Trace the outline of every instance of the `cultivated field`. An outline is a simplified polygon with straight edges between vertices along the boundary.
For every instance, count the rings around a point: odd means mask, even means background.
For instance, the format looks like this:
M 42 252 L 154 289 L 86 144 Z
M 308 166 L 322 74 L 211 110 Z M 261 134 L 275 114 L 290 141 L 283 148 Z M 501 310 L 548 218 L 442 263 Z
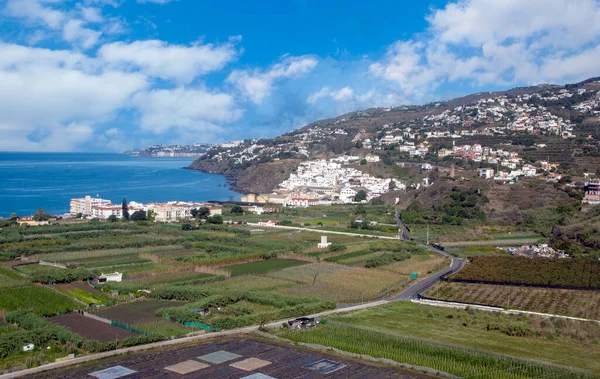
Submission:
M 98 311 L 95 315 L 127 325 L 131 325 L 146 324 L 162 320 L 155 314 L 156 310 L 167 307 L 174 307 L 183 305 L 185 302 L 157 300 L 148 300 L 146 301 L 137 301 L 127 304 L 121 305 Z
M 104 342 L 125 339 L 138 336 L 137 334 L 121 328 L 87 317 L 74 313 L 59 316 L 48 319 L 48 321 L 54 324 L 59 325 L 87 339 Z
M 547 364 L 555 364 L 574 367 L 600 374 L 600 362 L 597 358 L 598 348 L 600 341 L 600 325 L 592 323 L 539 318 L 520 315 L 505 315 L 498 313 L 469 310 L 458 310 L 407 303 L 394 303 L 389 305 L 328 317 L 329 324 L 334 326 L 337 321 L 343 326 L 359 328 L 400 338 L 416 339 L 425 345 L 432 341 L 437 341 L 446 347 L 450 346 L 456 355 L 452 354 L 446 361 L 451 362 L 461 355 L 459 346 L 474 348 L 480 353 L 490 352 L 525 359 L 531 359 Z M 406 349 L 400 346 L 397 354 L 407 354 L 399 359 L 410 363 L 422 358 L 418 351 L 422 351 L 420 347 Z M 480 374 L 489 378 L 509 376 L 511 369 L 497 367 L 498 372 L 506 371 L 500 376 L 494 376 L 492 366 L 483 367 L 479 366 Z M 379 338 L 374 338 L 380 350 L 387 350 L 387 354 L 396 354 L 396 349 Z M 335 333 L 328 336 L 325 329 L 319 339 L 334 341 L 325 345 L 335 346 Z M 422 361 L 425 366 L 441 369 L 441 366 L 431 366 L 433 360 L 443 357 L 445 353 L 434 356 L 431 362 Z M 467 368 L 475 370 L 482 361 L 475 359 Z M 459 376 L 472 377 L 466 372 L 450 371 Z M 553 377 L 564 378 L 556 372 Z M 340 341 L 353 342 L 342 337 Z M 528 377 L 544 377 L 537 374 Z M 353 329 L 349 335 L 355 334 Z
M 278 271 L 267 275 L 272 278 L 288 280 L 301 284 L 297 287 L 285 289 L 280 292 L 292 296 L 315 296 L 323 299 L 336 301 L 343 303 L 361 302 L 382 297 L 394 290 L 402 288 L 406 280 L 393 273 L 357 267 L 352 267 L 321 263 L 290 268 Z
M 600 320 L 600 291 L 545 288 L 499 285 L 462 283 L 456 282 L 441 282 L 426 292 L 425 296 L 443 300 L 484 304 L 515 309 L 593 319 Z
M 223 267 L 222 269 L 229 272 L 232 276 L 236 276 L 252 274 L 260 274 L 268 272 L 307 264 L 307 262 L 298 260 L 288 259 L 273 259 L 264 261 L 246 263 L 237 265 Z
M 65 378 L 82 378 L 93 372 L 119 365 L 138 372 L 134 377 L 152 378 L 181 376 L 164 369 L 191 360 L 202 364 L 196 364 L 197 370 L 189 374 L 189 377 L 218 378 L 238 378 L 257 373 L 276 378 L 304 378 L 325 376 L 308 369 L 310 365 L 325 359 L 333 362 L 340 369 L 326 375 L 327 378 L 373 378 L 424 379 L 433 377 L 425 374 L 396 369 L 379 365 L 374 365 L 333 355 L 249 337 L 242 338 L 226 338 L 187 345 L 112 358 L 100 362 L 38 374 L 36 378 L 44 379 Z M 220 363 L 204 361 L 198 357 L 223 351 L 237 355 L 233 359 Z M 253 358 L 263 361 L 264 366 L 257 369 L 250 369 L 250 363 L 244 360 Z
M 467 264 L 462 270 L 450 277 L 451 280 L 460 281 L 477 281 L 504 284 L 527 284 L 545 286 L 552 286 L 568 288 L 581 288 L 600 289 L 600 261 L 589 259 L 532 259 L 524 257 L 500 256 L 479 256 L 472 259 L 471 263 Z

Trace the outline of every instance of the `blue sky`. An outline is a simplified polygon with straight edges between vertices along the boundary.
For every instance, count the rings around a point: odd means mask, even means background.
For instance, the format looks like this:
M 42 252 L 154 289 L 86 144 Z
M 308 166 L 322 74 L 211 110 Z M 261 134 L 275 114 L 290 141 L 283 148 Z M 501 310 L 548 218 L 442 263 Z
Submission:
M 572 82 L 600 74 L 600 0 L 501 0 L 405 1 L 299 0 L 279 1 L 117 0 L 0 0 L 0 151 L 117 151 L 157 143 L 221 142 L 234 139 L 275 136 L 316 120 L 364 108 L 417 104 L 478 92 L 532 84 Z

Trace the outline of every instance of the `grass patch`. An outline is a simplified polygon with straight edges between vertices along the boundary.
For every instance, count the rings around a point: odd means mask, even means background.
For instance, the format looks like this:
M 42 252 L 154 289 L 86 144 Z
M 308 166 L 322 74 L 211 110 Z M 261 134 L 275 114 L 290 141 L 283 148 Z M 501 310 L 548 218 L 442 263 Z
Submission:
M 4 289 L 0 292 L 0 309 L 7 311 L 17 311 L 28 310 L 38 315 L 49 316 L 81 307 L 67 296 L 59 294 L 45 287 L 31 284 L 31 285 L 16 288 Z
M 165 320 L 166 321 L 160 321 L 136 325 L 135 328 L 140 331 L 145 332 L 158 337 L 164 338 L 177 337 L 181 337 L 187 334 L 198 330 L 197 328 L 189 327 L 185 326 L 181 324 Z
M 303 265 L 307 264 L 307 262 L 289 259 L 272 259 L 269 260 L 247 263 L 231 266 L 222 267 L 223 269 L 230 272 L 232 276 L 236 276 L 254 274 L 259 274 L 281 269 Z

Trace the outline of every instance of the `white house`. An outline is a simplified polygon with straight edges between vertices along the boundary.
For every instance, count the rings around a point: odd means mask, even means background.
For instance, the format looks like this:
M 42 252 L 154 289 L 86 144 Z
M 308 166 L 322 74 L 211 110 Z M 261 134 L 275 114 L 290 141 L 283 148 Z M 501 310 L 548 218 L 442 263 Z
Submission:
M 272 220 L 260 220 L 258 223 L 258 225 L 263 226 L 276 226 L 277 224 L 278 223 Z
M 321 241 L 322 242 L 318 243 L 318 248 L 327 248 L 333 243 L 328 242 L 327 240 L 327 236 L 321 236 Z
M 490 168 L 484 168 L 479 170 L 479 177 L 482 177 L 486 179 L 492 179 L 494 176 L 494 169 Z
M 375 163 L 380 162 L 380 157 L 377 155 L 371 154 L 369 154 L 365 156 L 365 160 L 370 163 Z
M 111 282 L 121 282 L 123 274 L 118 272 L 115 272 L 110 274 L 106 274 L 102 273 L 98 278 L 98 282 L 100 283 Z

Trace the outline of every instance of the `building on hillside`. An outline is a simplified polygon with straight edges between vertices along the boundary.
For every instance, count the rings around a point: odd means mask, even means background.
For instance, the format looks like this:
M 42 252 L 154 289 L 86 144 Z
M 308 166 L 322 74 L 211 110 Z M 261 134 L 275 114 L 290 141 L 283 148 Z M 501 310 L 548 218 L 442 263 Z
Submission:
M 269 220 L 259 220 L 258 225 L 263 226 L 276 226 L 278 224 L 277 221 Z
M 218 215 L 222 215 L 222 207 L 207 203 L 180 202 L 176 201 L 164 203 L 152 203 L 148 204 L 143 208 L 147 211 L 151 210 L 153 211 L 158 222 L 170 222 L 182 220 L 186 220 L 192 218 L 192 210 L 205 207 L 209 209 L 210 213 L 210 216 Z
M 303 207 L 305 208 L 311 206 L 318 205 L 319 201 L 319 199 L 313 198 L 292 198 L 287 201 L 286 200 L 285 206 L 290 207 Z
M 585 196 L 582 203 L 593 205 L 600 205 L 600 179 L 593 179 L 586 183 L 585 187 L 586 189 Z
M 91 217 L 101 219 L 106 219 L 113 215 L 118 218 L 120 218 L 123 216 L 122 209 L 122 205 L 117 205 L 110 202 L 106 204 L 96 205 L 92 207 L 92 212 Z
M 482 177 L 486 179 L 493 179 L 494 177 L 494 169 L 490 168 L 484 168 L 479 170 L 479 177 Z
M 37 221 L 35 220 L 31 217 L 21 217 L 17 219 L 17 222 L 19 226 L 38 226 L 49 225 L 49 221 Z
M 377 155 L 371 154 L 369 154 L 365 156 L 365 160 L 370 163 L 375 163 L 380 162 L 380 157 Z
M 102 199 L 98 197 L 93 198 L 90 196 L 86 196 L 83 198 L 72 198 L 70 202 L 70 214 L 75 215 L 81 213 L 82 215 L 91 216 L 93 213 L 92 208 L 95 206 L 101 206 L 111 204 L 111 200 Z
M 121 282 L 123 274 L 118 272 L 115 272 L 110 274 L 106 274 L 102 273 L 98 278 L 98 282 L 100 283 L 113 282 Z
M 443 148 L 438 151 L 438 157 L 441 158 L 443 158 L 452 155 L 452 150 L 444 148 Z

